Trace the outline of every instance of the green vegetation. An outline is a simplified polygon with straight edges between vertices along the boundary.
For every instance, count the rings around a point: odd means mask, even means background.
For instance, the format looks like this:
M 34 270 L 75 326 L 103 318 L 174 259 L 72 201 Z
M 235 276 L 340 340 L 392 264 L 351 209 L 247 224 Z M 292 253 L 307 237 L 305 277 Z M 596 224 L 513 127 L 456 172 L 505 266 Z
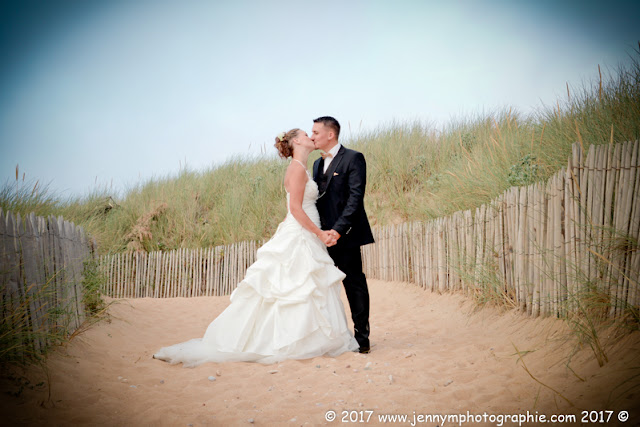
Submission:
M 98 260 L 90 258 L 83 262 L 83 282 L 82 280 L 83 296 L 82 301 L 85 308 L 85 312 L 90 318 L 103 312 L 106 307 L 100 292 L 104 284 L 106 278 L 99 268 Z
M 97 260 L 84 261 L 84 269 L 82 286 L 86 320 L 77 331 L 71 331 L 70 323 L 73 317 L 75 303 L 71 300 L 61 301 L 60 296 L 68 293 L 56 288 L 55 278 L 51 277 L 41 286 L 34 284 L 22 292 L 15 289 L 8 288 L 0 306 L 0 310 L 3 314 L 0 320 L 0 366 L 17 365 L 25 365 L 41 361 L 51 347 L 66 341 L 71 333 L 79 333 L 91 324 L 100 319 L 106 307 L 99 292 L 105 276 L 99 271 Z M 71 282 L 62 286 L 73 286 Z M 64 270 L 57 273 L 64 275 Z
M 567 87 L 567 99 L 552 106 L 545 106 L 527 118 L 510 109 L 451 123 L 443 129 L 436 130 L 420 123 L 394 123 L 351 139 L 342 138 L 344 144 L 365 153 L 368 165 L 368 187 L 366 207 L 372 223 L 381 225 L 405 221 L 427 220 L 458 211 L 477 207 L 491 200 L 513 185 L 525 185 L 548 178 L 566 163 L 573 142 L 580 141 L 584 146 L 639 139 L 640 131 L 640 63 L 634 59 L 630 67 L 620 69 L 608 77 L 599 74 L 597 79 L 578 90 Z M 193 171 L 184 166 L 177 175 L 149 180 L 130 189 L 120 199 L 105 188 L 83 198 L 57 200 L 47 189 L 19 179 L 0 190 L 0 207 L 23 214 L 34 210 L 37 215 L 59 215 L 82 226 L 97 240 L 100 253 L 117 252 L 132 249 L 149 251 L 185 247 L 206 247 L 239 241 L 269 238 L 286 213 L 282 176 L 288 163 L 272 154 L 255 157 L 238 157 L 204 171 Z
M 35 285 L 25 291 L 25 297 L 21 298 L 14 293 L 12 298 L 6 298 L 2 300 L 2 310 L 3 316 L 0 322 L 0 367 L 9 364 L 21 364 L 28 361 L 39 360 L 42 354 L 36 347 L 43 343 L 60 343 L 64 337 L 63 328 L 57 326 L 63 315 L 59 310 L 40 307 L 39 318 L 43 320 L 40 325 L 30 325 L 31 317 L 29 311 L 40 301 L 48 301 L 53 298 L 55 292 L 51 284 L 53 280 L 49 280 L 45 285 L 33 292 Z
M 49 351 L 56 346 L 64 343 L 96 322 L 102 319 L 107 307 L 102 300 L 99 290 L 105 276 L 99 271 L 97 261 L 89 260 L 84 262 L 83 287 L 83 297 L 86 319 L 80 327 L 72 331 L 70 325 L 74 310 L 74 301 L 60 301 L 60 296 L 67 293 L 56 289 L 55 277 L 50 277 L 42 286 L 32 285 L 21 294 L 16 290 L 6 292 L 0 307 L 2 314 L 0 321 L 0 379 L 4 381 L 7 393 L 17 397 L 26 389 L 47 390 L 50 400 L 50 380 L 45 358 Z M 28 367 L 34 365 L 42 370 L 45 380 L 36 383 L 29 379 L 32 375 L 26 374 Z M 64 275 L 64 271 L 56 273 Z

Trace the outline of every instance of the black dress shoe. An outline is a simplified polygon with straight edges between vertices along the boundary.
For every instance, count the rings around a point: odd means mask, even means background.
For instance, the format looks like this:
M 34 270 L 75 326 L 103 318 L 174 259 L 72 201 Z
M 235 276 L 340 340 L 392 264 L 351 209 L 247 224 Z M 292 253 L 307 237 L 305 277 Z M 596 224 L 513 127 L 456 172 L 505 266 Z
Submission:
M 369 346 L 361 346 L 359 349 L 359 353 L 363 354 L 367 354 L 370 353 L 371 350 Z

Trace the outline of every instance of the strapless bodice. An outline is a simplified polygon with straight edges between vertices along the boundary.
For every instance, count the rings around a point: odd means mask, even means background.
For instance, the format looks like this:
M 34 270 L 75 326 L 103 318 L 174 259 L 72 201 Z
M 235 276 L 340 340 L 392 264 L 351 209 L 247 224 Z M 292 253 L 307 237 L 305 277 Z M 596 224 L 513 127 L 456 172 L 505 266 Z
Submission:
M 316 202 L 318 195 L 318 188 L 316 183 L 307 171 L 307 174 L 309 178 L 306 183 L 304 193 L 302 207 L 304 211 L 315 224 L 320 228 L 320 220 L 318 211 L 316 206 Z M 291 219 L 295 220 L 291 214 L 290 207 L 290 193 L 286 193 L 288 215 L 287 216 L 287 220 Z

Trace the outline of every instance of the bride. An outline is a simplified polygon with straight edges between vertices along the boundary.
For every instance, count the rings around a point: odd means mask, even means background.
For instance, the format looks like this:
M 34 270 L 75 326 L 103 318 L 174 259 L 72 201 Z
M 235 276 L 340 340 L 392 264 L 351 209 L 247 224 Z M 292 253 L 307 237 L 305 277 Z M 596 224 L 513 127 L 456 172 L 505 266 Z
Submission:
M 287 195 L 288 213 L 271 239 L 257 251 L 256 262 L 247 269 L 245 277 L 230 296 L 231 303 L 208 327 L 203 337 L 162 348 L 152 357 L 174 364 L 182 362 L 186 368 L 209 362 L 251 361 L 269 364 L 288 359 L 305 359 L 323 355 L 336 356 L 345 352 L 358 350 L 359 346 L 348 327 L 340 292 L 345 275 L 335 267 L 326 247 L 337 243 L 329 232 L 321 230 L 319 215 L 315 204 L 319 189 L 306 168 L 308 156 L 316 148 L 307 133 L 299 129 L 293 129 L 276 137 L 276 147 L 283 158 L 293 157 L 284 177 L 284 184 Z

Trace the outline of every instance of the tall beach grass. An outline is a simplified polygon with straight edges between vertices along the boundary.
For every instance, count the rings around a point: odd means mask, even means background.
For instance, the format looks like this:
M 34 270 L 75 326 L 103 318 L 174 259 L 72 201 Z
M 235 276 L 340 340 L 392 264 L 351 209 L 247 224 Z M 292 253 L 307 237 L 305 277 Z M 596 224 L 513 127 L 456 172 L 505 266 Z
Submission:
M 365 206 L 372 223 L 381 225 L 406 221 L 427 220 L 487 203 L 512 185 L 525 185 L 548 178 L 566 163 L 573 142 L 580 141 L 584 146 L 639 139 L 640 130 L 640 51 L 636 51 L 630 65 L 607 74 L 598 67 L 592 80 L 577 88 L 567 85 L 567 96 L 553 105 L 542 105 L 535 113 L 525 116 L 510 108 L 450 122 L 440 129 L 417 122 L 395 122 L 341 141 L 347 146 L 363 152 L 367 160 L 367 191 Z M 204 170 L 192 170 L 184 165 L 177 174 L 148 180 L 138 184 L 118 198 L 110 188 L 97 188 L 90 196 L 60 200 L 45 187 L 26 185 L 24 178 L 5 184 L 0 194 L 0 207 L 19 213 L 55 214 L 84 227 L 97 240 L 100 253 L 111 253 L 133 249 L 150 251 L 186 247 L 206 247 L 244 240 L 260 240 L 269 237 L 286 214 L 285 195 L 282 180 L 287 162 L 276 157 L 275 153 L 256 156 L 239 156 Z

